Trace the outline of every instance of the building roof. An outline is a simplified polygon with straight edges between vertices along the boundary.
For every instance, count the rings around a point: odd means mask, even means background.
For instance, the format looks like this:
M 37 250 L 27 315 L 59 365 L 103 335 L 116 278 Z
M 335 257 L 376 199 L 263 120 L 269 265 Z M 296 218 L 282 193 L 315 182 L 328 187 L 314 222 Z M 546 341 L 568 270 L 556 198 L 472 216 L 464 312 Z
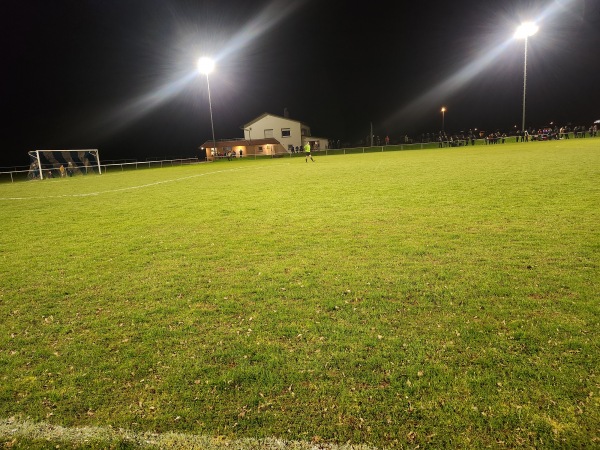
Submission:
M 242 126 L 245 128 L 257 122 L 265 117 L 270 116 L 280 118 L 289 121 L 295 122 L 308 127 L 308 125 L 300 121 L 277 115 L 265 112 L 259 116 Z

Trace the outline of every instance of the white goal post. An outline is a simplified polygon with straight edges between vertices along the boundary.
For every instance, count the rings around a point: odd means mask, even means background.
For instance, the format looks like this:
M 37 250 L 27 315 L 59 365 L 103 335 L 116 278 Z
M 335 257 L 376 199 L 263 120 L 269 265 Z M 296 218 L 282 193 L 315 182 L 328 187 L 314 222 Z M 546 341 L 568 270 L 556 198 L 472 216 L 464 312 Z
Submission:
M 78 173 L 87 174 L 90 172 L 102 174 L 98 149 L 74 149 L 70 150 L 39 150 L 29 151 L 30 163 L 28 178 L 33 179 L 38 178 L 42 180 L 46 177 L 54 177 L 54 172 L 58 171 L 57 175 L 62 177 L 71 176 Z

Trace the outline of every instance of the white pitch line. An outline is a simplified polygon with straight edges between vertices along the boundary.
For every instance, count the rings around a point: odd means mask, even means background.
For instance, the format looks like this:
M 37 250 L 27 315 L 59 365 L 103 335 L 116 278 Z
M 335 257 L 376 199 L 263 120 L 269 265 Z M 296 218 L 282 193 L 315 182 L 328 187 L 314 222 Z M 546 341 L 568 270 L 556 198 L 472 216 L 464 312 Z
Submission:
M 250 169 L 249 167 L 242 168 L 228 169 L 192 175 L 176 179 L 164 180 L 137 186 L 133 186 L 109 190 L 87 193 L 57 195 L 43 196 L 21 197 L 0 197 L 0 200 L 10 201 L 31 200 L 40 200 L 49 199 L 66 198 L 87 197 L 96 196 L 109 193 L 121 192 L 126 191 L 151 187 L 163 184 L 175 182 L 199 177 L 221 173 Z M 262 167 L 253 167 L 253 169 L 260 168 Z
M 50 444 L 88 444 L 93 441 L 100 445 L 130 444 L 136 448 L 147 449 L 224 450 L 351 450 L 378 450 L 374 447 L 361 444 L 339 444 L 320 442 L 315 443 L 304 441 L 290 441 L 274 438 L 266 438 L 262 439 L 246 438 L 230 440 L 211 436 L 171 432 L 162 433 L 136 432 L 120 428 L 87 426 L 83 427 L 64 427 L 43 422 L 37 423 L 29 421 L 21 421 L 15 418 L 0 419 L 0 440 L 5 439 L 8 445 L 11 439 L 13 444 L 18 444 L 20 439 L 27 439 L 46 440 Z

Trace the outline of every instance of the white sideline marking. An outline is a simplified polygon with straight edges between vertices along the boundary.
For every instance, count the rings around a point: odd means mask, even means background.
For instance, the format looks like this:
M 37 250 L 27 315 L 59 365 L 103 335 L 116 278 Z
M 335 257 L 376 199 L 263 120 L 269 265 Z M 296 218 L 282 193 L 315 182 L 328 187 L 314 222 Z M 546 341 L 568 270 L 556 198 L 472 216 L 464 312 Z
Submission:
M 76 444 L 88 444 L 92 441 L 104 445 L 127 443 L 132 444 L 137 448 L 143 448 L 201 450 L 255 450 L 259 449 L 278 450 L 377 450 L 377 448 L 359 444 L 342 444 L 314 443 L 303 441 L 287 441 L 275 438 L 256 439 L 248 438 L 233 440 L 228 440 L 218 437 L 169 432 L 165 433 L 137 432 L 120 428 L 114 428 L 109 426 L 101 427 L 64 427 L 43 422 L 37 423 L 26 421 L 19 421 L 12 417 L 8 419 L 0 419 L 0 439 L 7 439 L 12 440 L 12 444 L 18 444 L 19 438 L 26 439 L 46 440 L 54 444 L 65 443 Z M 11 442 L 7 441 L 5 445 L 10 446 Z
M 215 174 L 227 172 L 251 169 L 249 166 L 244 168 L 227 169 L 192 175 L 180 178 L 160 181 L 155 182 L 142 185 L 121 188 L 103 191 L 87 193 L 42 196 L 22 197 L 0 197 L 0 200 L 14 201 L 25 200 L 50 199 L 76 197 L 85 197 L 96 196 L 104 194 L 140 189 L 183 180 Z M 252 169 L 260 168 L 262 167 L 252 167 Z

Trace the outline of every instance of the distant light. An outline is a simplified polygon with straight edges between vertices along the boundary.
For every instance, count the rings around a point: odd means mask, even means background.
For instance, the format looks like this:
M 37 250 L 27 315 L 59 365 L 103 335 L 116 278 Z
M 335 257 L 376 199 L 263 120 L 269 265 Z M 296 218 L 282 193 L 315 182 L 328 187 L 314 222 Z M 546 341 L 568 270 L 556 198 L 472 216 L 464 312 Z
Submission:
M 441 112 L 445 112 L 446 111 L 446 107 L 442 107 L 441 110 Z
M 519 39 L 523 39 L 535 35 L 539 29 L 539 26 L 533 22 L 523 22 L 517 29 L 514 35 L 514 38 Z
M 203 57 L 198 60 L 197 67 L 199 72 L 207 75 L 214 70 L 215 64 L 213 60 L 211 58 L 207 57 Z

